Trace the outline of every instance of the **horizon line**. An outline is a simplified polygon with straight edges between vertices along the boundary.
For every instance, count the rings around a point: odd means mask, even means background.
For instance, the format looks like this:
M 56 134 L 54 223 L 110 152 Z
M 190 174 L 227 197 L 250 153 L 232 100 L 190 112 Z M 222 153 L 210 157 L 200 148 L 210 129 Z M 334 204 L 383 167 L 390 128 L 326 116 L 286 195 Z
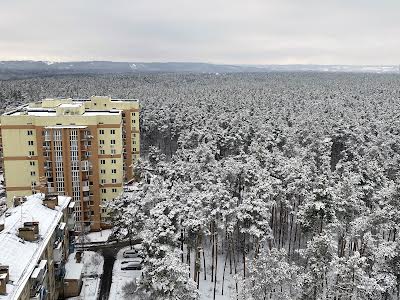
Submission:
M 170 63 L 179 64 L 205 64 L 210 65 L 233 66 L 290 66 L 357 66 L 361 67 L 380 66 L 392 66 L 390 67 L 396 66 L 400 67 L 400 63 L 398 64 L 342 64 L 338 63 L 334 64 L 305 63 L 279 64 L 281 63 L 251 63 L 253 64 L 245 63 L 221 63 L 198 61 L 124 61 L 102 60 L 62 60 L 58 61 L 54 60 L 35 60 L 29 59 L 21 60 L 12 59 L 8 60 L 0 60 L 0 63 L 15 62 L 35 62 L 52 63 L 48 65 L 59 63 L 85 63 L 98 62 L 121 63 L 132 63 L 155 64 L 172 64 Z

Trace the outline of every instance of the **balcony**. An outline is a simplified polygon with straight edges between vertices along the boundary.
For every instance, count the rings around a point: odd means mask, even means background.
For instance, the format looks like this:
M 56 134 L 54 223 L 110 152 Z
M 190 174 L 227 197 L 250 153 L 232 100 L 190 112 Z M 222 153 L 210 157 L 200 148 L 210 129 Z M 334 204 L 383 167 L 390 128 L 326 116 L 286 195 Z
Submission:
M 81 171 L 86 172 L 90 170 L 91 166 L 90 162 L 87 160 L 85 160 L 81 162 Z
M 44 141 L 51 141 L 51 135 L 49 134 L 45 134 L 44 137 Z
M 64 263 L 60 262 L 62 263 L 55 263 L 54 268 L 54 274 L 57 281 L 61 281 L 65 276 L 65 274 L 66 272 Z
M 69 231 L 71 231 L 75 229 L 75 213 L 73 213 L 69 215 L 67 221 L 67 227 Z
M 59 263 L 63 261 L 64 251 L 63 242 L 62 240 L 58 240 L 55 244 L 54 246 L 53 253 L 54 262 Z
M 82 184 L 82 191 L 89 191 L 90 189 L 89 181 L 83 181 Z
M 31 286 L 30 295 L 31 299 L 43 299 L 41 298 L 42 294 L 43 289 L 44 291 L 43 283 L 46 277 L 47 273 L 47 260 L 41 260 L 34 270 L 31 276 L 32 285 Z

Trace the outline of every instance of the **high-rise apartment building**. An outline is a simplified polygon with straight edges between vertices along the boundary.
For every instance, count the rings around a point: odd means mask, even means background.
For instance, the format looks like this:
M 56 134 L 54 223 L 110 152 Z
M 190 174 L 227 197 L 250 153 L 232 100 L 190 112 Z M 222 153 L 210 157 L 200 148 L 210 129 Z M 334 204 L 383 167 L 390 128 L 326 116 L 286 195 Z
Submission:
M 107 210 L 104 204 L 118 196 L 122 191 L 124 182 L 134 179 L 132 164 L 139 158 L 140 150 L 139 115 L 139 102 L 135 100 L 112 99 L 108 97 L 93 96 L 89 99 L 46 99 L 20 107 L 1 116 L 1 138 L 5 179 L 8 205 L 12 206 L 13 197 L 30 195 L 39 191 L 71 196 L 75 204 L 75 210 L 77 231 L 94 231 L 106 226 Z

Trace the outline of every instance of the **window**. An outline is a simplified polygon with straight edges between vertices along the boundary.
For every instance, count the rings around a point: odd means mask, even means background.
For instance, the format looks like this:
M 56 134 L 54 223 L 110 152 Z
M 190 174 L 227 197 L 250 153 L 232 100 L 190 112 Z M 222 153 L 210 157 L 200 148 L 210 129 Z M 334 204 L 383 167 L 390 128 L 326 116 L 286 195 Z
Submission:
M 115 134 L 115 129 L 111 129 L 110 132 L 110 134 Z
M 106 211 L 106 208 L 102 208 L 102 213 L 106 213 L 107 209 Z
M 105 169 L 101 169 L 101 174 L 105 174 L 106 172 L 106 170 Z
M 106 193 L 107 192 L 105 188 L 102 188 L 101 191 L 102 193 Z
M 29 151 L 29 156 L 34 156 L 34 151 Z
M 33 135 L 33 131 L 32 130 L 28 130 L 27 133 L 27 135 Z
M 105 164 L 105 160 L 103 159 L 101 160 L 100 161 L 101 164 Z
M 136 148 L 133 148 L 133 151 L 136 152 L 137 151 Z
M 35 176 L 36 175 L 35 171 L 32 171 L 30 172 L 31 176 Z
M 112 173 L 115 174 L 116 174 L 117 169 L 116 171 L 116 169 L 112 169 Z
M 32 141 L 28 141 L 28 145 L 33 146 L 34 142 Z
M 101 155 L 104 155 L 105 154 L 105 150 L 103 149 L 101 149 L 100 152 Z
M 94 211 L 90 210 L 92 211 L 90 211 L 91 215 L 94 215 Z
M 101 179 L 101 184 L 105 184 L 106 182 L 106 180 L 105 179 Z
M 100 134 L 104 134 L 104 130 L 102 129 L 100 130 L 99 131 Z
M 134 118 L 133 123 L 136 123 L 136 120 Z
M 30 166 L 35 166 L 35 161 L 30 161 Z
M 114 154 L 112 155 L 116 154 L 116 149 L 111 149 L 111 154 Z
M 111 162 L 112 164 L 116 164 L 116 159 L 112 159 Z
M 112 192 L 115 193 L 117 192 L 117 188 L 112 188 Z
M 104 140 L 99 140 L 100 145 L 104 145 Z
M 115 140 L 111 140 L 111 145 L 115 145 L 116 143 L 116 141 Z
M 134 139 L 132 143 L 135 144 L 136 144 L 136 141 Z
M 118 181 L 116 179 L 112 179 L 112 183 L 116 183 Z

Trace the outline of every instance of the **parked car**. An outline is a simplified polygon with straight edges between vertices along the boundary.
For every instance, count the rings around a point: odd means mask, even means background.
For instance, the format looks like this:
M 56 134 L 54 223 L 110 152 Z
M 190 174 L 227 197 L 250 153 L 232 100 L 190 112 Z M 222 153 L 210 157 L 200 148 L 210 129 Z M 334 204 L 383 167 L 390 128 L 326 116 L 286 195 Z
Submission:
M 133 249 L 129 249 L 131 250 L 127 250 L 123 252 L 123 257 L 126 258 L 136 258 L 141 257 L 141 255 L 139 251 L 140 250 Z
M 141 258 L 134 258 L 126 261 L 122 261 L 121 264 L 127 264 L 133 262 L 137 263 L 135 262 L 143 263 L 143 259 Z
M 137 261 L 132 261 L 134 262 L 127 262 L 127 263 L 122 265 L 121 268 L 121 270 L 140 270 L 142 269 L 142 265 L 141 262 Z

